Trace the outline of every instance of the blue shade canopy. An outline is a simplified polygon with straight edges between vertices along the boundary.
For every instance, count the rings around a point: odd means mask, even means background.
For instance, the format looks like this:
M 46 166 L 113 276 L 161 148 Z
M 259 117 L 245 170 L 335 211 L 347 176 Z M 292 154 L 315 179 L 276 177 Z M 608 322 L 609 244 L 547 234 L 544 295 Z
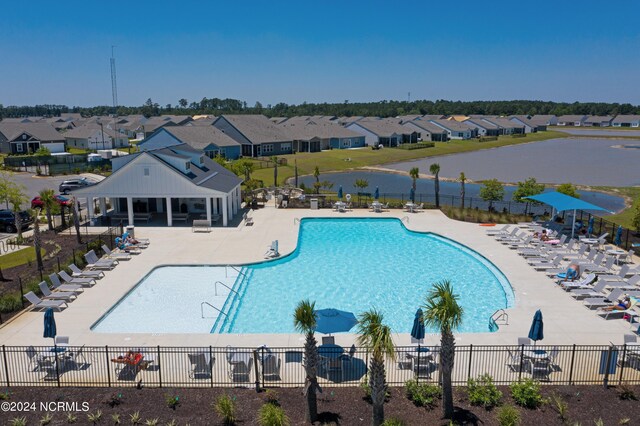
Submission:
M 425 327 L 423 321 L 423 311 L 419 308 L 416 312 L 411 333 L 412 337 L 417 340 L 422 340 L 425 336 Z
M 616 233 L 614 240 L 614 244 L 620 246 L 622 242 L 623 227 L 621 226 L 619 226 Z
M 44 315 L 44 330 L 43 337 L 48 338 L 55 338 L 57 332 L 53 309 L 51 308 L 47 308 Z
M 543 320 L 541 311 L 538 309 L 534 315 L 531 327 L 528 336 L 531 340 L 536 341 L 544 339 L 543 328 Z
M 559 212 L 570 210 L 588 210 L 609 211 L 603 208 L 576 198 L 555 191 L 530 196 L 525 198 L 544 203 L 550 205 Z
M 343 197 L 343 191 L 342 186 L 340 186 L 337 193 L 337 197 L 340 199 L 344 198 Z
M 374 199 L 377 200 L 379 199 L 379 189 L 377 186 L 374 193 Z
M 315 331 L 324 334 L 349 331 L 358 321 L 353 313 L 330 308 L 328 309 L 315 310 L 316 320 L 316 324 Z

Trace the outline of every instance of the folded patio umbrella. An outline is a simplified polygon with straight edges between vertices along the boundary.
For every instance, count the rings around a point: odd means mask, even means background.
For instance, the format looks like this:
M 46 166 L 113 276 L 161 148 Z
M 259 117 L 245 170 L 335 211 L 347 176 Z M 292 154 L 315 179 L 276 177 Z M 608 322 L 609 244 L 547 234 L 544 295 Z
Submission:
M 622 238 L 623 228 L 622 226 L 619 226 L 617 230 L 616 235 L 614 239 L 614 244 L 618 246 L 620 246 L 622 242 Z
M 531 327 L 529 332 L 528 337 L 535 342 L 544 338 L 543 329 L 543 319 L 541 311 L 538 309 L 534 315 Z
M 325 334 L 349 331 L 353 326 L 357 324 L 357 319 L 353 313 L 330 308 L 315 311 L 316 319 L 316 326 L 315 331 Z
M 340 186 L 337 193 L 337 197 L 340 199 L 344 198 L 343 197 L 343 191 L 342 186 Z
M 47 308 L 44 315 L 44 330 L 43 337 L 48 338 L 55 338 L 57 332 L 56 327 L 54 316 L 54 312 L 52 308 Z
M 412 337 L 417 340 L 423 340 L 425 336 L 425 327 L 423 321 L 423 311 L 419 308 L 416 312 L 411 333 Z
M 377 200 L 379 199 L 379 189 L 377 186 L 374 193 L 374 199 Z

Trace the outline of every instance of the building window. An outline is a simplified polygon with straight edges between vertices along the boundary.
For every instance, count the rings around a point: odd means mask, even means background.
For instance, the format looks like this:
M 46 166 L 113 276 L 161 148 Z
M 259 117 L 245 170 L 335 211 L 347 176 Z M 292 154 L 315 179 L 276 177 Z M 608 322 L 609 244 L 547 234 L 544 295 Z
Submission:
M 147 169 L 145 166 L 144 171 L 144 176 L 148 176 L 150 175 L 150 171 L 148 167 Z
M 27 135 L 25 134 L 22 135 L 22 140 L 26 140 L 27 139 Z
M 190 163 L 188 160 L 185 164 L 185 168 L 186 170 L 190 170 Z
M 273 151 L 273 144 L 262 144 L 261 147 L 262 149 L 262 153 L 265 154 L 272 153 Z
M 351 146 L 351 139 L 346 139 L 342 141 L 342 146 L 346 148 Z
M 16 152 L 23 152 L 23 144 L 19 143 L 20 144 L 16 144 Z
M 292 147 L 292 144 L 290 143 L 281 143 L 280 146 L 280 150 L 283 151 L 291 151 Z

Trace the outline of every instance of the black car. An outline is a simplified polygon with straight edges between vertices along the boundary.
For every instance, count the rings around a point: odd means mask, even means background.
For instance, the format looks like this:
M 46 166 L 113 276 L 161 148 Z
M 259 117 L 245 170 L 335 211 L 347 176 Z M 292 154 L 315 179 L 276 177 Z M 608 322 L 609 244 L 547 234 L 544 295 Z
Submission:
M 4 232 L 11 233 L 16 232 L 15 219 L 14 213 L 9 210 L 0 210 L 0 230 Z M 24 211 L 19 212 L 19 213 L 22 220 L 21 223 L 23 229 L 27 228 L 34 223 L 33 219 L 28 212 Z
M 59 192 L 66 195 L 71 191 L 88 186 L 94 185 L 96 183 L 85 178 L 79 178 L 77 179 L 72 179 L 63 181 L 59 186 Z

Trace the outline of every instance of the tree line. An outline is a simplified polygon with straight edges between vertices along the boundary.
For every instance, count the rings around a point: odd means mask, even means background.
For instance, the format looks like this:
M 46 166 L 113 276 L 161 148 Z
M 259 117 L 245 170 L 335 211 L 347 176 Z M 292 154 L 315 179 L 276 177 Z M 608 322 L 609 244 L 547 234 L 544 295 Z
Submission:
M 227 98 L 225 99 L 204 97 L 199 101 L 189 101 L 183 97 L 174 104 L 159 105 L 150 98 L 141 106 L 102 106 L 84 107 L 48 104 L 29 106 L 4 106 L 0 103 L 0 118 L 9 117 L 42 116 L 59 116 L 64 113 L 78 113 L 87 116 L 116 114 L 120 116 L 138 114 L 148 117 L 165 114 L 172 115 L 187 115 L 206 114 L 210 115 L 233 114 L 263 114 L 269 117 L 287 117 L 305 115 L 368 116 L 392 117 L 413 114 L 437 114 L 446 115 L 469 114 L 496 115 L 525 115 L 550 114 L 559 116 L 568 114 L 583 115 L 603 115 L 640 114 L 640 106 L 627 103 L 581 102 L 572 103 L 530 100 L 488 101 L 417 100 L 412 102 L 391 100 L 351 103 L 347 100 L 341 103 L 307 103 L 297 104 L 278 103 L 274 105 L 257 102 L 252 106 L 241 100 Z

